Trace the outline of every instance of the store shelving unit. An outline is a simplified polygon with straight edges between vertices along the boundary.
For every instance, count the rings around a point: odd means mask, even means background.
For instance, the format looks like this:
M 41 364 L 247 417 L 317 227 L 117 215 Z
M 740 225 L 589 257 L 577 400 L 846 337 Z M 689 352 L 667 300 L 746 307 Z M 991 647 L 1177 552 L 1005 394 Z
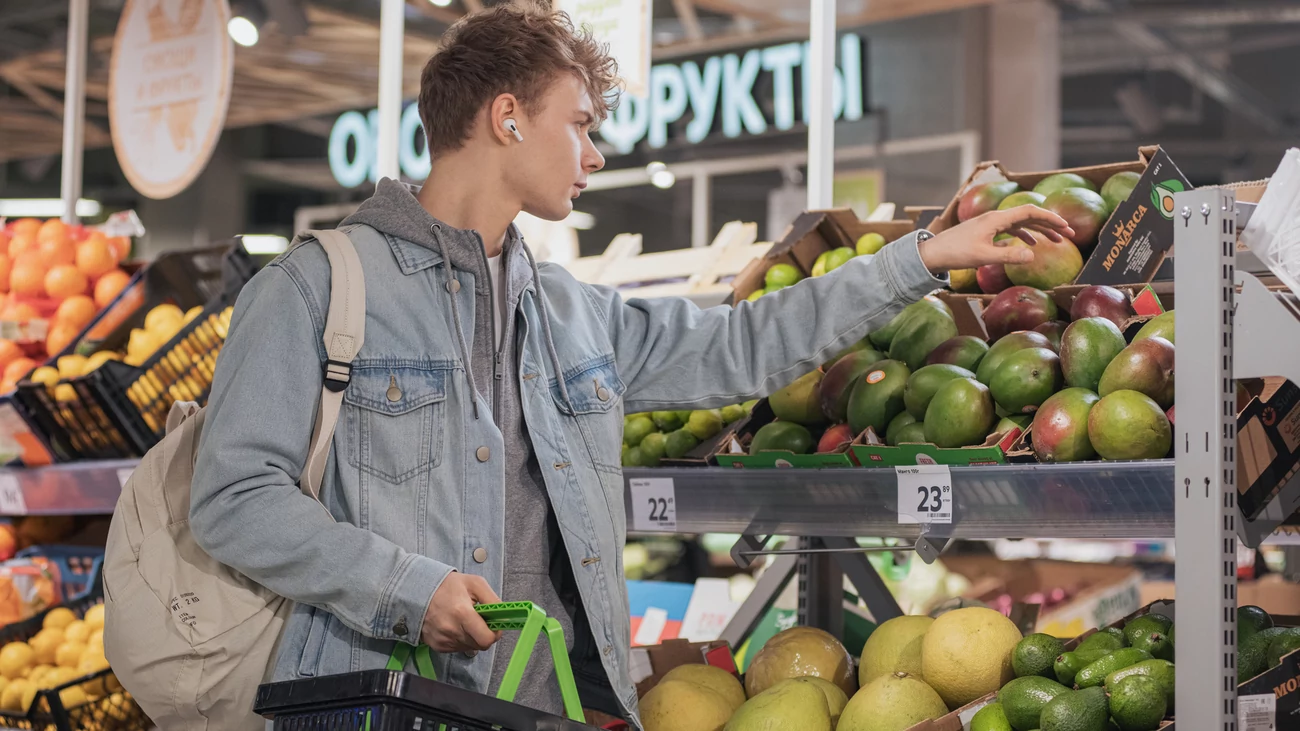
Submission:
M 137 460 L 118 460 L 112 461 L 76 462 L 37 468 L 0 468 L 0 516 L 47 515 L 111 515 L 123 486 L 137 464 Z

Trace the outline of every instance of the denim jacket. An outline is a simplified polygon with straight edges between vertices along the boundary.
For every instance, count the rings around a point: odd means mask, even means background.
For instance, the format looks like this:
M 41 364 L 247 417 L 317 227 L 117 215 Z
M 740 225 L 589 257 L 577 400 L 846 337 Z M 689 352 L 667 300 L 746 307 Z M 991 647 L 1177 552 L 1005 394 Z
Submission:
M 489 421 L 471 418 L 474 402 L 448 301 L 455 296 L 462 312 L 473 312 L 473 286 L 446 287 L 440 269 L 449 265 L 437 250 L 361 225 L 343 226 L 360 253 L 366 284 L 366 334 L 349 383 L 320 497 L 329 515 L 295 487 L 305 462 L 322 383 L 323 333 L 331 276 L 325 253 L 312 241 L 294 247 L 265 268 L 242 290 L 216 371 L 193 484 L 191 527 L 200 547 L 248 577 L 297 603 L 282 635 L 273 677 L 282 680 L 382 668 L 397 641 L 416 642 L 432 595 L 450 571 L 480 574 L 500 591 L 500 564 L 474 560 L 502 552 L 501 487 L 474 455 L 501 438 Z M 630 622 L 622 559 L 627 527 L 620 462 L 623 413 L 719 407 L 770 394 L 891 319 L 901 308 L 945 283 L 927 272 L 913 235 L 831 272 L 735 307 L 699 308 L 685 299 L 625 300 L 614 290 L 577 281 L 561 266 L 541 263 L 521 298 L 517 374 L 525 420 L 602 667 L 627 716 L 636 722 L 637 696 L 629 674 Z M 490 660 L 434 655 L 439 679 L 485 692 Z M 460 335 L 470 338 L 471 314 Z

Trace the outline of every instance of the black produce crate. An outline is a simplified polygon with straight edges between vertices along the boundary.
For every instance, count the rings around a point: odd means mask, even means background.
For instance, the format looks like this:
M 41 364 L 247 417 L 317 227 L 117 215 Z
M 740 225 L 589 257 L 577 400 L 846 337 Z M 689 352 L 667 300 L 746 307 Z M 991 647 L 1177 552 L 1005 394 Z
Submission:
M 38 693 L 32 707 L 25 712 L 0 711 L 0 728 L 29 729 L 36 731 L 149 731 L 154 725 L 126 691 L 117 682 L 111 670 L 101 670 Z M 28 641 L 42 630 L 45 616 L 57 606 L 25 620 L 0 628 L 0 647 L 9 642 Z M 96 564 L 90 591 L 80 598 L 57 605 L 70 609 L 79 618 L 83 618 L 87 610 L 103 602 L 102 581 Z M 63 692 L 78 687 L 87 695 L 88 700 L 65 704 Z
M 187 324 L 138 368 L 111 360 L 89 374 L 59 382 L 72 388 L 62 390 L 65 398 L 57 399 L 55 390 L 31 381 L 20 382 L 14 398 L 37 432 L 42 435 L 59 463 L 85 459 L 119 459 L 140 457 L 163 437 L 166 410 L 178 394 L 187 400 L 205 401 L 216 351 L 224 341 L 224 326 L 217 341 L 211 317 L 233 303 L 241 288 L 257 272 L 257 264 L 238 240 L 230 244 L 192 251 L 168 252 L 137 274 L 122 294 L 97 317 L 67 351 L 87 355 L 98 350 L 122 350 L 132 329 L 141 327 L 149 310 L 164 303 L 174 304 L 184 310 L 204 305 L 204 312 Z M 143 378 L 151 388 L 139 390 L 143 398 L 133 399 L 127 393 Z M 188 378 L 201 387 L 172 389 L 176 381 Z M 160 402 L 165 401 L 161 420 L 155 416 Z M 197 359 L 190 355 L 200 349 Z
M 274 731 L 407 731 L 414 729 L 465 731 L 598 731 L 595 727 L 411 674 L 385 670 L 373 670 L 263 685 L 259 688 L 254 708 L 256 712 L 273 720 Z

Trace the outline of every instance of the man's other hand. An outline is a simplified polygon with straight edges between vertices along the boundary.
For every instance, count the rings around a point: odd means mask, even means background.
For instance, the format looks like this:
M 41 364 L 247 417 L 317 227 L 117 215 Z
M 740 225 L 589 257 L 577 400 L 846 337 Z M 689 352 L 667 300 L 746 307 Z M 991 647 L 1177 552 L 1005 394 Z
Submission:
M 1009 240 L 994 241 L 1001 234 L 1012 234 L 1033 247 L 1036 233 L 1058 243 L 1073 235 L 1074 231 L 1061 216 L 1033 205 L 1025 205 L 1005 210 L 986 213 L 944 231 L 920 244 L 920 257 L 930 271 L 938 273 L 953 270 L 975 268 L 990 264 L 1015 264 L 1033 261 L 1032 247 L 1008 246 Z
M 500 603 L 500 599 L 482 577 L 453 572 L 445 579 L 433 596 L 426 611 L 421 632 L 421 640 L 433 650 L 441 653 L 478 651 L 487 649 L 500 638 L 500 633 L 491 631 L 474 607 L 478 604 Z

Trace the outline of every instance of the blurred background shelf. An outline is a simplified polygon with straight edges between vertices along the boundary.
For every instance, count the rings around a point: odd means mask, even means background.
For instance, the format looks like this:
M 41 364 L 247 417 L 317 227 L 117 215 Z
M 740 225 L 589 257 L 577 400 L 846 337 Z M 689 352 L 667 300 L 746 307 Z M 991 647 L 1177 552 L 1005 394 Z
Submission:
M 137 464 L 138 460 L 114 460 L 108 461 L 77 462 L 38 468 L 0 468 L 0 516 L 37 515 L 110 515 L 113 511 L 122 487 Z

